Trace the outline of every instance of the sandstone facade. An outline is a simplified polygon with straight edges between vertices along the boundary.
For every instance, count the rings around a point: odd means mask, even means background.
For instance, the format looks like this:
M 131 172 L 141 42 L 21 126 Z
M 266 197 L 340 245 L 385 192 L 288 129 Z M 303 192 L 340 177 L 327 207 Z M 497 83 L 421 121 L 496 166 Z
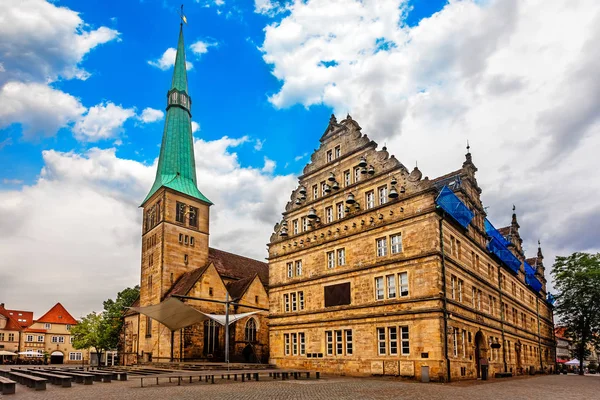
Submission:
M 338 124 L 333 115 L 330 123 L 288 203 L 281 222 L 276 225 L 269 246 L 269 313 L 271 362 L 283 367 L 303 367 L 344 374 L 378 374 L 420 377 L 425 366 L 432 378 L 440 381 L 474 378 L 481 374 L 479 364 L 489 363 L 490 374 L 497 372 L 523 373 L 530 369 L 548 371 L 554 364 L 553 323 L 551 306 L 546 302 L 541 250 L 535 260 L 538 276 L 544 287 L 538 293 L 526 284 L 523 264 L 517 274 L 511 271 L 486 249 L 488 238 L 484 225 L 485 215 L 470 153 L 460 170 L 430 181 L 416 167 L 412 172 L 363 134 L 359 125 L 349 116 Z M 436 199 L 443 186 L 448 186 L 475 215 L 466 229 L 437 207 Z M 510 229 L 510 249 L 521 262 L 525 261 L 515 214 Z

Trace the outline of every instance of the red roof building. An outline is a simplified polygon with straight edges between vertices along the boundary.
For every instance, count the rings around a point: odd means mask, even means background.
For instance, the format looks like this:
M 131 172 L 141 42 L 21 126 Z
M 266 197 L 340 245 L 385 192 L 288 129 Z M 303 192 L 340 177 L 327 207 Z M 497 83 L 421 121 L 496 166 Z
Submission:
M 41 317 L 35 321 L 40 323 L 63 324 L 73 325 L 77 324 L 77 320 L 71 316 L 71 315 L 64 307 L 61 303 L 57 303 L 47 312 Z

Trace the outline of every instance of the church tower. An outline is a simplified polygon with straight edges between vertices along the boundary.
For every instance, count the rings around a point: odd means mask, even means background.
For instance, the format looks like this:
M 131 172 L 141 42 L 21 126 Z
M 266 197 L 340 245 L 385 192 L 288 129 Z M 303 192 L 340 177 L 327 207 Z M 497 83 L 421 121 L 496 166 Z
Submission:
M 209 208 L 212 203 L 199 190 L 197 186 L 191 122 L 191 99 L 188 94 L 183 27 L 181 25 L 171 87 L 167 94 L 166 116 L 159 159 L 154 184 L 141 205 L 143 209 L 140 306 L 158 304 L 173 285 L 184 273 L 207 263 L 209 250 Z M 143 318 L 140 323 L 140 338 L 146 337 L 146 344 L 141 348 L 151 349 L 156 347 L 159 334 L 158 328 Z

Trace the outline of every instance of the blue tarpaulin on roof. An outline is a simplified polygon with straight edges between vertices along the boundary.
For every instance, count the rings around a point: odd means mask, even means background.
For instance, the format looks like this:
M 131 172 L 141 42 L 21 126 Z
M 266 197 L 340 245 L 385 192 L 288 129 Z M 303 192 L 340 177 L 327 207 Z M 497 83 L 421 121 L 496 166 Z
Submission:
M 461 225 L 466 228 L 473 218 L 474 214 L 447 186 L 444 186 L 440 192 L 436 200 L 436 204 Z
M 487 248 L 491 253 L 495 255 L 508 267 L 515 273 L 518 273 L 521 263 L 517 257 L 509 250 L 506 247 L 506 246 L 495 237 L 493 235 L 488 243 Z
M 548 293 L 547 296 L 547 302 L 552 305 L 554 305 L 554 304 L 556 300 L 554 296 L 550 293 Z
M 510 244 L 510 242 L 504 238 L 496 228 L 492 225 L 490 221 L 486 218 L 484 221 L 484 225 L 486 232 L 488 236 L 496 238 L 502 245 L 506 247 Z
M 526 282 L 533 290 L 537 292 L 541 290 L 542 286 L 541 282 L 535 277 L 535 270 L 531 265 L 526 262 L 524 262 L 525 278 Z

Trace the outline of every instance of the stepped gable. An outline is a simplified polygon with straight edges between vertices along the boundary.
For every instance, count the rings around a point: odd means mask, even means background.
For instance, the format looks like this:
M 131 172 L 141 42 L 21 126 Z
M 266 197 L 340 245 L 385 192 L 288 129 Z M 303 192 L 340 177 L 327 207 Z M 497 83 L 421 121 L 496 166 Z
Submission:
M 78 323 L 76 319 L 72 317 L 68 311 L 64 307 L 61 303 L 58 303 L 54 306 L 40 318 L 35 321 L 36 322 L 74 325 Z

